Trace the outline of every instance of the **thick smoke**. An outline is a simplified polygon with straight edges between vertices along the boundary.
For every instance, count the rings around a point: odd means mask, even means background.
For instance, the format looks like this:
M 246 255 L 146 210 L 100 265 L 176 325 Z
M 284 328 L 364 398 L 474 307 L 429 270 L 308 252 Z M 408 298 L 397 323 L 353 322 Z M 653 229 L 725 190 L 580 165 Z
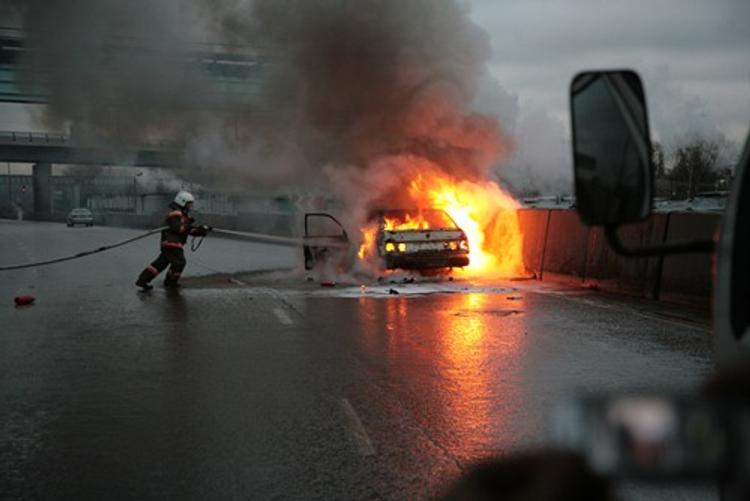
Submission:
M 476 98 L 491 50 L 487 34 L 469 20 L 465 7 L 453 0 L 219 0 L 154 2 L 146 0 L 69 0 L 62 2 L 30 1 L 25 18 L 31 50 L 25 70 L 45 75 L 50 101 L 45 120 L 69 125 L 74 135 L 84 141 L 139 142 L 161 138 L 182 147 L 184 163 L 199 180 L 210 179 L 215 186 L 310 186 L 317 182 L 333 188 L 344 198 L 371 200 L 371 206 L 398 198 L 398 187 L 416 166 L 462 179 L 482 179 L 509 156 L 512 144 L 495 116 L 477 111 Z M 216 92 L 216 83 L 197 62 L 211 48 L 195 44 L 197 39 L 223 42 L 222 51 L 252 52 L 264 60 L 262 84 L 252 98 Z
M 0 5 L 0 27 L 4 28 L 11 27 L 16 27 L 21 25 L 23 21 L 24 0 L 1 0 Z
M 189 41 L 196 33 L 184 29 L 193 25 L 184 9 L 184 2 L 136 0 L 68 0 L 64 2 L 32 0 L 25 7 L 27 56 L 21 61 L 26 75 L 25 81 L 41 83 L 50 98 L 43 120 L 56 129 L 67 125 L 75 138 L 85 141 L 108 141 L 113 144 L 134 143 L 159 139 L 182 140 L 198 128 L 203 112 L 193 105 L 207 87 L 189 54 Z
M 460 179 L 485 179 L 492 167 L 509 156 L 510 142 L 495 116 L 471 110 L 490 50 L 488 35 L 470 21 L 464 8 L 452 0 L 358 1 L 325 0 L 309 1 L 285 1 L 261 0 L 228 8 L 220 1 L 209 6 L 218 28 L 228 42 L 264 46 L 278 59 L 261 101 L 269 110 L 267 114 L 269 130 L 285 132 L 261 139 L 265 151 L 286 153 L 285 163 L 276 167 L 282 172 L 295 172 L 303 178 L 320 177 L 321 169 L 339 195 L 362 211 L 381 204 L 400 205 L 401 185 L 413 177 L 414 171 L 439 172 Z
M 522 196 L 557 195 L 571 195 L 573 187 L 571 157 L 571 147 L 566 127 L 561 120 L 551 116 L 544 110 L 525 106 L 512 133 L 516 139 L 516 149 L 512 160 L 502 170 L 503 181 L 517 194 Z

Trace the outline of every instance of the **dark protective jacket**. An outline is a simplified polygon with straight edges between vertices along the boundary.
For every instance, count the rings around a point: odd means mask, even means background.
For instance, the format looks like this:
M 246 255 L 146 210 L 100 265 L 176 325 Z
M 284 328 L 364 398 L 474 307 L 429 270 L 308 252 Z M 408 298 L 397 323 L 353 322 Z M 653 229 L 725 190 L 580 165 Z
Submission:
M 202 236 L 206 233 L 204 228 L 199 226 L 194 226 L 194 219 L 188 215 L 188 213 L 173 203 L 169 205 L 171 210 L 168 214 L 165 220 L 167 228 L 161 232 L 161 248 L 182 248 L 186 242 L 189 235 L 198 236 Z

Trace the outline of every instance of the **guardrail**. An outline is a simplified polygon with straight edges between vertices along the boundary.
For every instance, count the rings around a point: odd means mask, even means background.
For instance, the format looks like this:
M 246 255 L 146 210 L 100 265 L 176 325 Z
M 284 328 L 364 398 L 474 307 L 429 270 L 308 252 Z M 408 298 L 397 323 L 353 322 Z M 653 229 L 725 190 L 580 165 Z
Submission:
M 524 239 L 524 259 L 527 270 L 541 280 L 562 281 L 636 296 L 709 307 L 712 295 L 712 254 L 697 254 L 641 258 L 622 257 L 610 249 L 601 227 L 588 227 L 581 222 L 575 209 L 521 209 L 519 213 L 519 220 Z M 619 233 L 623 241 L 630 246 L 650 245 L 681 240 L 713 238 L 722 215 L 712 213 L 670 212 L 653 214 L 646 222 L 624 226 Z

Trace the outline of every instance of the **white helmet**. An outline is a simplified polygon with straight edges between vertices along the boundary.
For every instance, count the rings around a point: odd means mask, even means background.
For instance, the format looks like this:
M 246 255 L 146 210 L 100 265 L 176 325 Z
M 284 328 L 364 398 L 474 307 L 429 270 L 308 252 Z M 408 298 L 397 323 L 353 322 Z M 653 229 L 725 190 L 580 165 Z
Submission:
M 184 209 L 187 203 L 193 203 L 195 200 L 194 196 L 190 193 L 186 191 L 181 191 L 177 193 L 174 199 L 174 203 L 180 207 Z

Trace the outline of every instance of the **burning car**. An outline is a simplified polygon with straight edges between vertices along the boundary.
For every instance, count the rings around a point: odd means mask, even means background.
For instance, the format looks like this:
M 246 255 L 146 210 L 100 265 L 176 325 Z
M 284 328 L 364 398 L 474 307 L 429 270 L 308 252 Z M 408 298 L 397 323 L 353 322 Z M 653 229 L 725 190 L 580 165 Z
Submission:
M 466 234 L 445 211 L 437 209 L 420 209 L 416 210 L 391 210 L 379 212 L 376 216 L 378 227 L 375 241 L 378 254 L 383 260 L 387 269 L 428 269 L 462 267 L 469 265 L 469 247 Z
M 412 269 L 421 270 L 464 267 L 469 265 L 469 246 L 466 234 L 445 211 L 437 209 L 417 209 L 413 210 L 389 210 L 373 212 L 368 227 L 363 231 L 364 241 L 358 253 L 360 260 L 374 254 L 381 258 L 386 269 Z M 305 234 L 306 244 L 304 248 L 305 268 L 309 270 L 323 262 L 336 262 L 338 267 L 352 262 L 342 254 L 342 247 L 347 245 L 348 239 L 347 233 L 336 219 L 327 214 L 316 213 L 305 215 Z

